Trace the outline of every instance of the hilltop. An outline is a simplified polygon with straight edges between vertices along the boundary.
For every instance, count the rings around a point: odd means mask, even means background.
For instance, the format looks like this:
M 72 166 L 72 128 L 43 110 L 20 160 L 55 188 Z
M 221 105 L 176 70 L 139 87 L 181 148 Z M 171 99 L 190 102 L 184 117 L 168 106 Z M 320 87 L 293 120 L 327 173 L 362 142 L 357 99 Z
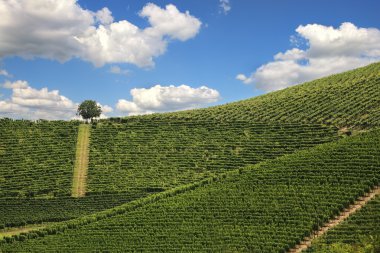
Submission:
M 162 114 L 157 114 L 135 117 L 136 120 L 144 118 L 150 119 L 154 118 L 167 119 L 177 118 L 196 119 L 243 120 L 258 122 L 301 123 L 313 123 L 329 125 L 333 125 L 341 128 L 368 128 L 380 126 L 380 63 L 376 63 L 350 71 L 326 77 L 249 99 L 223 105 L 202 109 Z

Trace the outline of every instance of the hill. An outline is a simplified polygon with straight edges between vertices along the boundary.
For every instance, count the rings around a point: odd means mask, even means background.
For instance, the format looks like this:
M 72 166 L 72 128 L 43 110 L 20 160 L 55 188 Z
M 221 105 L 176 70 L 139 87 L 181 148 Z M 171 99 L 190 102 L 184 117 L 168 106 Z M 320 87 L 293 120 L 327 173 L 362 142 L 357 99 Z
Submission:
M 278 157 L 302 149 L 306 149 L 322 143 L 338 140 L 338 129 L 312 124 L 271 124 L 242 121 L 229 121 L 169 120 L 148 119 L 137 122 L 115 123 L 100 123 L 93 127 L 91 135 L 89 175 L 88 176 L 88 193 L 92 194 L 116 192 L 126 192 L 135 191 L 144 194 L 151 192 L 163 191 L 174 187 L 217 175 L 224 172 Z
M 70 251 L 82 251 L 120 249 L 143 250 L 160 249 L 167 252 L 171 249 L 187 251 L 249 251 L 272 252 L 283 251 L 292 247 L 332 216 L 379 183 L 379 161 L 380 93 L 380 62 L 363 68 L 324 78 L 258 97 L 221 106 L 189 111 L 103 120 L 91 125 L 87 179 L 84 197 L 75 198 L 71 197 L 79 122 L 15 121 L 7 119 L 0 120 L 0 229 L 0 235 L 16 226 L 46 222 L 63 222 L 56 224 L 41 224 L 42 230 L 4 239 L 0 246 L 0 251 L 42 251 L 61 248 Z
M 376 130 L 337 142 L 325 144 L 240 170 L 228 173 L 218 178 L 188 189 L 183 193 L 172 197 L 169 195 L 153 203 L 146 203 L 132 210 L 119 208 L 113 217 L 105 218 L 100 216 L 88 224 L 72 229 L 57 228 L 53 231 L 39 232 L 44 234 L 61 232 L 57 234 L 34 240 L 1 245 L 2 249 L 6 252 L 28 251 L 39 252 L 58 250 L 62 252 L 85 251 L 103 251 L 116 252 L 125 250 L 149 252 L 156 251 L 172 252 L 185 251 L 203 252 L 207 251 L 270 252 L 281 252 L 294 246 L 302 237 L 306 236 L 341 211 L 356 199 L 380 182 L 380 131 Z M 30 237 L 37 236 L 29 233 Z
M 70 194 L 70 190 L 73 164 L 74 164 L 77 129 L 79 122 L 68 122 L 60 121 L 52 122 L 46 121 L 34 122 L 19 120 L 15 121 L 7 119 L 2 119 L 0 122 L 0 197 L 32 197 L 38 195 L 54 196 Z
M 365 67 L 319 79 L 253 98 L 232 103 L 209 108 L 164 114 L 149 115 L 145 118 L 161 118 L 170 119 L 175 118 L 198 119 L 241 120 L 246 120 L 256 122 L 303 123 L 313 123 L 336 126 L 340 128 L 368 128 L 380 126 L 380 63 L 375 63 Z M 135 119 L 141 119 L 141 116 Z
M 372 250 L 372 252 L 379 252 L 380 248 L 380 196 L 378 196 L 371 201 L 359 211 L 334 229 L 330 230 L 327 234 L 317 241 L 308 252 L 334 252 L 334 250 L 339 249 L 349 252 L 362 250 L 366 247 L 368 251 Z

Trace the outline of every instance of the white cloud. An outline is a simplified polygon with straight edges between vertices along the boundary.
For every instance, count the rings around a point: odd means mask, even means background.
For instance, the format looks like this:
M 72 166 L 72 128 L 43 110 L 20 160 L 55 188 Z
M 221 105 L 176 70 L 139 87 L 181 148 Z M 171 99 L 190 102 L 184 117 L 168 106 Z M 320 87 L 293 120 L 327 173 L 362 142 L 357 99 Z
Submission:
M 11 77 L 13 76 L 6 71 L 7 70 L 1 69 L 0 69 L 0 76 Z
M 253 83 L 256 88 L 267 91 L 279 90 L 296 84 L 363 66 L 380 60 L 380 30 L 373 28 L 359 28 L 351 23 L 344 23 L 338 28 L 334 28 L 316 24 L 311 24 L 304 26 L 299 26 L 296 30 L 298 38 L 305 39 L 308 43 L 308 47 L 305 51 L 298 48 L 292 48 L 284 53 L 280 52 L 274 56 L 274 61 L 268 63 L 260 67 L 248 77 L 242 74 L 237 75 L 235 78 L 247 84 Z M 295 36 L 291 36 L 291 40 L 294 41 Z
M 184 41 L 194 37 L 200 30 L 201 22 L 187 12 L 182 13 L 173 5 L 169 4 L 164 9 L 152 4 L 147 4 L 140 13 L 141 17 L 148 19 L 150 26 L 142 29 L 126 20 L 115 22 L 109 9 L 105 8 L 95 12 L 84 9 L 74 0 L 32 0 L 21 0 L 17 1 L 0 1 L 0 57 L 11 56 L 18 56 L 26 58 L 38 57 L 56 60 L 63 62 L 77 57 L 90 62 L 97 66 L 101 66 L 108 63 L 130 63 L 142 67 L 150 67 L 154 65 L 153 59 L 165 52 L 170 39 L 177 39 Z
M 107 105 L 103 105 L 99 103 L 96 104 L 101 107 L 102 112 L 100 116 L 99 117 L 100 119 L 104 119 L 109 117 L 106 115 L 113 112 L 113 108 Z M 81 119 L 79 116 L 78 119 Z
M 97 21 L 102 24 L 105 25 L 111 24 L 114 20 L 114 19 L 111 12 L 108 8 L 104 8 L 96 12 L 95 15 L 96 21 Z
M 204 105 L 218 101 L 220 97 L 219 91 L 203 86 L 195 88 L 186 85 L 174 86 L 173 85 L 167 86 L 156 85 L 148 89 L 142 88 L 141 89 L 135 88 L 131 90 L 132 102 L 121 98 L 115 107 L 122 112 L 126 112 L 130 115 L 144 114 L 148 113 L 159 112 L 183 110 L 187 109 L 198 108 Z
M 26 81 L 19 80 L 14 82 L 6 81 L 3 85 L 3 87 L 7 89 L 23 89 L 28 88 L 29 85 L 28 84 Z
M 8 117 L 30 119 L 70 119 L 75 118 L 75 116 L 78 104 L 64 96 L 60 95 L 59 90 L 53 90 L 49 91 L 48 88 L 36 89 L 29 86 L 28 82 L 20 80 L 13 82 L 6 81 L 2 86 L 7 89 L 12 89 L 12 94 L 9 99 L 0 100 L 0 117 Z M 107 117 L 104 114 L 112 112 L 112 108 L 106 105 L 101 105 L 103 111 L 103 117 Z
M 101 106 L 102 112 L 103 113 L 105 114 L 113 112 L 113 108 L 107 105 L 103 105 L 99 104 Z
M 0 116 L 6 117 L 10 117 L 15 114 L 16 114 L 20 115 L 25 114 L 29 111 L 28 109 L 13 103 L 8 101 L 1 101 L 0 99 Z
M 125 75 L 129 75 L 130 71 L 127 69 L 123 69 L 116 65 L 114 65 L 110 67 L 109 72 L 115 74 Z
M 238 74 L 236 77 L 236 79 L 241 81 L 246 82 L 247 79 L 248 81 L 248 77 L 247 77 L 243 74 Z
M 198 19 L 190 15 L 188 11 L 181 13 L 175 6 L 171 4 L 167 5 L 165 9 L 163 9 L 149 2 L 142 10 L 140 13 L 140 17 L 146 17 L 151 25 L 152 26 L 144 30 L 144 33 L 149 36 L 156 37 L 168 36 L 173 39 L 177 39 L 183 41 L 185 41 L 195 36 L 199 31 L 201 23 Z
M 231 9 L 231 5 L 229 0 L 219 0 L 219 5 L 220 11 L 224 13 L 224 14 L 228 14 L 228 13 Z

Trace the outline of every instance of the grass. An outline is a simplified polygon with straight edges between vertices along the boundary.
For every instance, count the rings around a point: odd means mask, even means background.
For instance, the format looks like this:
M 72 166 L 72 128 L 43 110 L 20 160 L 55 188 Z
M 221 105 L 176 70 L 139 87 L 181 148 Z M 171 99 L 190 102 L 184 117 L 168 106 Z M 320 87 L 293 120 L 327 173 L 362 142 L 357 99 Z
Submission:
M 18 227 L 14 227 L 10 228 L 0 229 L 0 239 L 1 241 L 4 237 L 8 237 L 21 234 L 22 233 L 26 233 L 32 231 L 45 228 L 50 225 L 52 225 L 55 223 L 43 223 L 39 224 L 32 224 Z
M 81 197 L 85 196 L 86 192 L 86 183 L 88 167 L 89 159 L 89 147 L 90 129 L 90 125 L 86 124 L 80 124 L 78 131 L 78 138 L 76 150 L 76 157 L 73 176 L 72 197 Z

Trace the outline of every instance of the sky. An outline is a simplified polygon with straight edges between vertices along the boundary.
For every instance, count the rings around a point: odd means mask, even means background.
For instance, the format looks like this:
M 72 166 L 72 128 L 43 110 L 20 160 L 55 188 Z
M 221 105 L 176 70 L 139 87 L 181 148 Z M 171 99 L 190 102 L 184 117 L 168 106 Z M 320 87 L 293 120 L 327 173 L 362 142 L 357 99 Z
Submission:
M 174 0 L 170 1 L 112 0 L 0 0 L 0 117 L 35 119 L 75 119 L 78 104 L 87 99 L 96 100 L 103 109 L 102 117 L 124 116 L 160 112 L 183 110 L 216 105 L 253 97 L 328 75 L 360 67 L 380 60 L 380 2 L 373 0 L 260 0 L 212 0 L 194 1 Z

